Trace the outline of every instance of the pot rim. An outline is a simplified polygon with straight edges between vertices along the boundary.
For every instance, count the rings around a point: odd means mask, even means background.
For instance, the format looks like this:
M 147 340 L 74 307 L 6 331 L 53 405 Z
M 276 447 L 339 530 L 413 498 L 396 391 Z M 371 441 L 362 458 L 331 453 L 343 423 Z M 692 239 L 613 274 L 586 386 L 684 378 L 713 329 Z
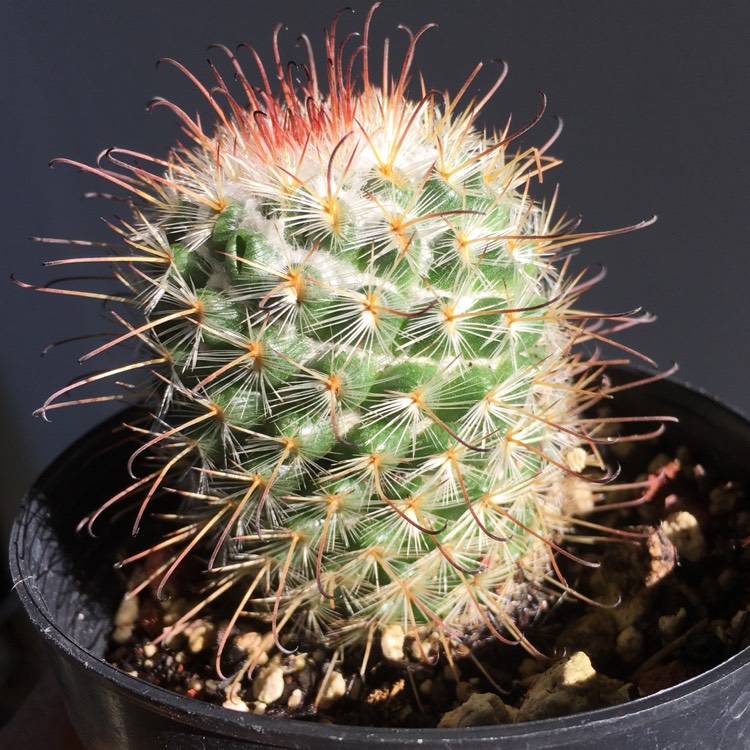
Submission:
M 247 739 L 250 733 L 259 737 L 282 735 L 291 747 L 312 747 L 315 740 L 394 743 L 406 747 L 456 745 L 495 738 L 535 739 L 556 736 L 584 725 L 604 726 L 628 717 L 633 726 L 653 722 L 657 715 L 677 701 L 686 701 L 686 708 L 697 700 L 702 692 L 710 686 L 725 680 L 750 662 L 750 646 L 720 664 L 696 676 L 653 694 L 622 704 L 567 716 L 522 723 L 458 728 L 396 728 L 317 723 L 298 719 L 265 716 L 234 711 L 182 695 L 142 680 L 118 669 L 73 640 L 50 617 L 34 582 L 34 572 L 28 569 L 22 551 L 22 529 L 36 512 L 33 503 L 36 488 L 49 482 L 78 445 L 92 439 L 105 421 L 78 440 L 51 463 L 36 481 L 24 502 L 13 526 L 10 547 L 10 569 L 14 588 L 34 625 L 55 648 L 77 660 L 103 680 L 114 683 L 118 691 L 127 694 L 130 699 L 160 714 L 179 715 L 181 721 L 194 727 L 200 727 L 210 723 L 212 731 L 220 731 L 238 739 Z M 659 381 L 662 387 L 679 390 L 725 412 L 750 430 L 750 420 L 742 413 L 702 390 L 672 378 Z M 732 709 L 733 715 L 740 716 L 748 707 L 744 701 Z M 120 413 L 106 421 L 122 419 Z

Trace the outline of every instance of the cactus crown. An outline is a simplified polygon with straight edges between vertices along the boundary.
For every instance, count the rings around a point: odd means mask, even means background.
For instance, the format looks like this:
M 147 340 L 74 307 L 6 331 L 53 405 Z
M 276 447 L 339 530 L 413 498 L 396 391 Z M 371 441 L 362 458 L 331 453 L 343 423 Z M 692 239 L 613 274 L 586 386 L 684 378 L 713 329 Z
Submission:
M 113 313 L 123 333 L 83 358 L 91 359 L 119 343 L 137 344 L 138 358 L 108 375 L 141 374 L 138 391 L 153 417 L 132 460 L 135 482 L 86 521 L 90 527 L 111 507 L 142 492 L 135 528 L 145 521 L 156 493 L 169 488 L 181 498 L 177 527 L 158 546 L 167 556 L 155 579 L 163 587 L 187 558 L 198 558 L 207 578 L 208 600 L 235 591 L 236 610 L 266 619 L 278 647 L 282 631 L 304 629 L 308 637 L 361 639 L 381 627 L 396 624 L 419 639 L 430 633 L 459 640 L 482 627 L 509 641 L 525 640 L 516 622 L 522 594 L 567 586 L 553 559 L 569 525 L 564 480 L 596 462 L 596 423 L 581 415 L 599 396 L 599 362 L 576 351 L 576 344 L 607 338 L 607 323 L 577 310 L 578 296 L 589 284 L 554 262 L 560 248 L 590 238 L 530 196 L 530 185 L 557 162 L 542 148 L 519 149 L 509 127 L 493 133 L 479 131 L 476 119 L 505 76 L 504 67 L 484 98 L 467 100 L 466 92 L 480 65 L 455 97 L 424 89 L 413 99 L 406 96 L 415 44 L 427 27 L 411 35 L 402 67 L 376 85 L 370 80 L 369 12 L 360 46 L 348 58 L 335 38 L 335 21 L 326 36 L 326 83 L 319 81 L 311 53 L 304 83 L 295 82 L 274 44 L 278 92 L 257 57 L 260 85 L 251 84 L 233 53 L 223 47 L 240 89 L 232 91 L 212 66 L 216 84 L 209 90 L 184 70 L 212 106 L 218 122 L 210 133 L 176 105 L 156 99 L 179 117 L 185 137 L 164 160 L 114 148 L 105 153 L 113 169 L 74 164 L 132 193 L 133 219 L 117 227 L 122 248 L 101 259 L 113 263 L 135 317 Z M 41 411 L 70 403 L 61 396 L 104 377 L 99 373 L 53 394 Z M 151 456 L 145 471 L 134 462 L 140 454 Z

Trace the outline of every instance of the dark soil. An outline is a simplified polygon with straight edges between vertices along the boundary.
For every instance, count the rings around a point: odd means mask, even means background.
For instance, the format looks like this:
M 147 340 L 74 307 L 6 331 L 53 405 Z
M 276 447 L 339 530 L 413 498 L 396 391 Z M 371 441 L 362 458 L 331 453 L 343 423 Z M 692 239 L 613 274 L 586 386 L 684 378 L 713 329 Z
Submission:
M 271 653 L 254 670 L 252 679 L 221 683 L 215 674 L 213 648 L 227 618 L 220 612 L 204 616 L 183 635 L 156 647 L 150 641 L 189 607 L 183 600 L 159 601 L 148 588 L 130 614 L 119 612 L 132 634 L 125 643 L 113 643 L 108 657 L 116 666 L 143 679 L 190 696 L 243 711 L 354 725 L 421 727 L 500 723 L 551 717 L 620 703 L 659 691 L 708 670 L 750 644 L 750 509 L 743 488 L 714 475 L 682 447 L 667 453 L 654 444 L 638 443 L 619 447 L 612 459 L 623 465 L 617 486 L 640 483 L 632 489 L 607 488 L 596 499 L 596 510 L 585 519 L 628 534 L 609 534 L 609 542 L 571 541 L 567 548 L 580 558 L 602 561 L 599 568 L 582 566 L 559 555 L 560 570 L 578 596 L 567 595 L 553 603 L 530 592 L 525 603 L 527 638 L 545 658 L 534 658 L 521 647 L 506 645 L 482 632 L 449 655 L 436 647 L 434 665 L 420 660 L 417 645 L 395 632 L 395 645 L 373 644 L 363 675 L 364 647 L 348 649 L 342 661 L 333 652 L 297 640 L 294 654 Z M 268 629 L 262 623 L 240 620 L 221 661 L 227 674 L 246 666 L 249 653 Z

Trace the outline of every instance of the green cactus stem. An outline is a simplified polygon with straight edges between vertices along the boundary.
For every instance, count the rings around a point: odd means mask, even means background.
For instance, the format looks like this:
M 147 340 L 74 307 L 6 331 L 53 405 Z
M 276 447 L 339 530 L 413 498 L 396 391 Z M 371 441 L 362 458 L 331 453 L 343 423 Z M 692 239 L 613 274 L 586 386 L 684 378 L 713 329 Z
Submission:
M 569 590 L 553 560 L 572 521 L 566 505 L 566 480 L 589 465 L 595 478 L 605 474 L 596 450 L 600 425 L 581 414 L 601 397 L 600 364 L 582 345 L 609 340 L 609 329 L 629 325 L 638 315 L 589 316 L 577 306 L 587 284 L 558 259 L 561 248 L 608 233 L 577 233 L 575 222 L 554 216 L 554 206 L 533 200 L 530 187 L 558 162 L 543 147 L 519 148 L 516 139 L 528 129 L 484 131 L 476 123 L 506 74 L 504 66 L 480 99 L 467 94 L 478 67 L 456 97 L 427 90 L 407 93 L 415 44 L 429 26 L 410 36 L 404 65 L 375 84 L 371 76 L 369 32 L 372 10 L 365 21 L 361 47 L 347 57 L 336 40 L 336 22 L 326 35 L 325 83 L 310 56 L 301 84 L 281 62 L 276 41 L 276 90 L 261 65 L 258 87 L 227 48 L 218 48 L 236 79 L 236 91 L 218 74 L 210 89 L 186 72 L 217 114 L 213 131 L 175 105 L 156 99 L 181 120 L 182 140 L 163 160 L 117 148 L 105 153 L 108 169 L 63 160 L 131 192 L 133 217 L 117 227 L 119 247 L 110 256 L 78 259 L 113 263 L 128 313 L 112 313 L 121 331 L 82 359 L 92 360 L 122 344 L 138 353 L 129 365 L 84 379 L 53 394 L 41 412 L 69 403 L 68 394 L 105 378 L 133 375 L 139 401 L 153 416 L 130 466 L 135 483 L 86 521 L 90 528 L 126 500 L 139 497 L 133 528 L 152 523 L 153 500 L 166 489 L 181 499 L 175 527 L 158 546 L 166 558 L 155 580 L 161 591 L 187 559 L 199 559 L 208 601 L 222 593 L 235 596 L 234 624 L 242 611 L 266 620 L 279 649 L 294 643 L 294 633 L 326 643 L 362 642 L 380 629 L 397 625 L 423 643 L 432 635 L 447 645 L 483 628 L 508 641 L 525 643 L 516 615 L 525 592 Z

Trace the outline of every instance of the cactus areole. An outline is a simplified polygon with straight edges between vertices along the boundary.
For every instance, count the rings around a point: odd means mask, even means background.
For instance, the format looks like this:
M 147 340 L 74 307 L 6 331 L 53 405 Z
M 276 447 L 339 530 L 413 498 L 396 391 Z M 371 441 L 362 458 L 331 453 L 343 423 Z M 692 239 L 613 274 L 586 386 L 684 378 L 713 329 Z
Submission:
M 410 33 L 403 63 L 389 68 L 387 50 L 375 66 L 369 38 L 373 7 L 358 38 L 336 39 L 336 20 L 325 36 L 326 65 L 316 67 L 307 37 L 308 63 L 296 68 L 282 64 L 276 34 L 274 67 L 267 72 L 252 48 L 214 50 L 230 74 L 206 86 L 173 61 L 195 84 L 216 115 L 210 130 L 175 104 L 155 99 L 181 121 L 182 138 L 164 159 L 115 148 L 104 153 L 97 168 L 59 159 L 103 178 L 129 193 L 133 217 L 118 224 L 110 252 L 63 261 L 112 263 L 123 289 L 119 295 L 70 292 L 105 299 L 120 331 L 82 358 L 94 361 L 114 346 L 129 345 L 136 354 L 131 363 L 89 376 L 55 393 L 40 411 L 91 400 L 134 398 L 147 407 L 151 422 L 132 426 L 143 438 L 130 463 L 133 483 L 81 524 L 92 531 L 125 505 L 134 505 L 133 530 L 164 521 L 153 512 L 161 494 L 178 501 L 163 539 L 122 562 L 126 566 L 158 550 L 162 563 L 149 582 L 161 590 L 197 559 L 204 599 L 171 629 L 175 631 L 201 612 L 201 604 L 232 596 L 230 628 L 245 614 L 267 623 L 271 647 L 291 649 L 300 637 L 326 644 L 368 644 L 387 628 L 403 629 L 426 659 L 480 631 L 530 648 L 518 623 L 525 602 L 571 590 L 556 562 L 565 533 L 575 526 L 566 488 L 584 472 L 596 482 L 607 478 L 596 446 L 606 440 L 602 423 L 583 413 L 607 392 L 596 351 L 579 345 L 609 341 L 609 332 L 638 321 L 636 313 L 607 316 L 582 313 L 578 296 L 595 281 L 568 271 L 560 250 L 605 233 L 577 233 L 575 223 L 532 197 L 532 188 L 558 162 L 546 152 L 560 129 L 540 147 L 517 146 L 529 127 L 482 130 L 477 119 L 507 73 L 502 63 L 480 94 L 471 94 L 478 65 L 455 96 L 428 89 L 411 78 L 415 43 L 429 27 Z M 132 387 L 92 399 L 78 393 L 105 379 Z

